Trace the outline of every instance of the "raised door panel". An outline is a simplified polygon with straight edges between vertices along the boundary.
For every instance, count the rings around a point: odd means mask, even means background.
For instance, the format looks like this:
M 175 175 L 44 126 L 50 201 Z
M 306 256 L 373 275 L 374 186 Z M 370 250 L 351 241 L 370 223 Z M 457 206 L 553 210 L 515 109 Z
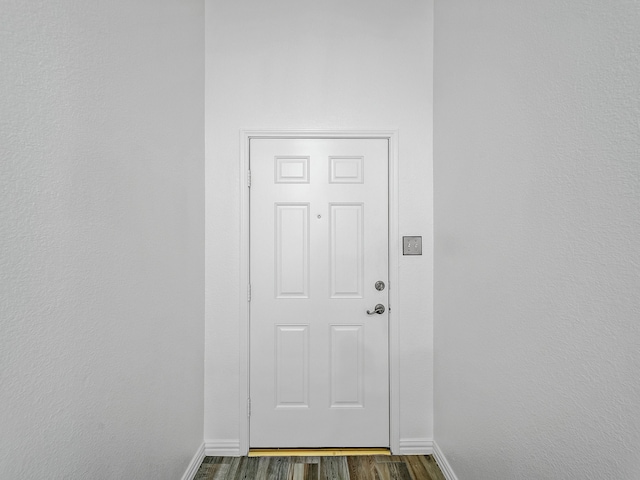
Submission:
M 344 204 L 332 203 L 329 208 L 330 214 L 330 294 L 331 298 L 362 298 L 363 294 L 364 260 L 364 242 L 363 233 L 364 207 L 363 203 L 353 204 Z
M 275 203 L 275 274 L 276 298 L 309 298 L 309 204 L 291 204 Z
M 309 404 L 309 325 L 276 325 L 276 349 L 275 361 L 276 383 L 275 388 L 277 409 L 290 408 L 307 408 Z
M 344 157 L 333 157 L 329 157 L 329 183 L 364 183 L 364 157 L 360 156 Z
M 275 183 L 309 183 L 309 157 L 279 156 L 275 158 Z
M 330 339 L 331 408 L 364 408 L 364 325 L 332 325 Z

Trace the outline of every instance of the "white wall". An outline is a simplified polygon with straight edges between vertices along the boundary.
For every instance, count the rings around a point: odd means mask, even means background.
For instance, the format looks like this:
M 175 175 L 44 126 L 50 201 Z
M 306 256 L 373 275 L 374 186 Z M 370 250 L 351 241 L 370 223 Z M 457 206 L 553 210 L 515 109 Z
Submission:
M 245 285 L 239 285 L 239 131 L 243 128 L 276 129 L 400 129 L 400 234 L 424 235 L 424 256 L 400 259 L 401 405 L 401 439 L 431 440 L 432 434 L 432 158 L 431 149 L 432 3 L 403 0 L 352 1 L 336 0 L 318 2 L 291 0 L 228 2 L 210 0 L 206 5 L 206 192 L 206 310 L 205 439 L 212 445 L 233 445 L 239 439 L 239 393 L 239 294 L 245 295 Z
M 0 477 L 4 479 L 125 479 L 179 479 L 203 439 L 204 199 L 204 108 L 204 26 L 202 2 L 168 0 L 85 2 L 65 1 L 2 2 L 0 20 L 0 383 Z
M 640 133 L 640 6 L 639 2 L 559 1 L 491 1 L 450 0 L 435 3 L 434 173 L 435 191 L 435 438 L 459 479 L 637 479 L 640 468 Z

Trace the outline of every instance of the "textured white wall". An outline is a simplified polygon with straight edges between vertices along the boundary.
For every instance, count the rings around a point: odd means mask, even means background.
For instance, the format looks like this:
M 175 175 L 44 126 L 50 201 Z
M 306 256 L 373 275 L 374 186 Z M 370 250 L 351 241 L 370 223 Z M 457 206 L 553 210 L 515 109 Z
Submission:
M 204 108 L 204 9 L 202 1 L 140 1 L 82 2 L 66 1 L 1 2 L 0 41 L 0 479 L 175 479 L 181 476 L 203 439 L 204 199 Z
M 336 0 L 318 2 L 290 0 L 227 2 L 213 0 L 206 3 L 207 55 L 206 100 L 206 355 L 205 378 L 205 440 L 237 440 L 239 435 L 239 292 L 246 289 L 239 284 L 239 130 L 243 128 L 287 129 L 400 129 L 400 233 L 424 236 L 424 256 L 401 258 L 400 270 L 401 326 L 401 437 L 405 439 L 432 439 L 432 162 L 431 157 L 432 3 L 403 0 L 350 1 Z
M 637 479 L 640 471 L 640 174 L 640 6 L 639 2 L 561 1 L 493 1 L 449 0 L 435 3 L 434 173 L 435 189 L 435 439 L 460 479 Z

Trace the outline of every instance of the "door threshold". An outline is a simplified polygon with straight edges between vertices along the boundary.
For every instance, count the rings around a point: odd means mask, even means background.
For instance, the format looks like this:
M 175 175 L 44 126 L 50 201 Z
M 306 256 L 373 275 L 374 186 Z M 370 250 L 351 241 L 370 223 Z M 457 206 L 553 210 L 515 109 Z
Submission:
M 380 455 L 391 456 L 389 448 L 321 448 L 289 449 L 285 448 L 267 449 L 255 448 L 257 449 L 249 449 L 248 457 L 267 457 L 290 456 L 353 456 Z

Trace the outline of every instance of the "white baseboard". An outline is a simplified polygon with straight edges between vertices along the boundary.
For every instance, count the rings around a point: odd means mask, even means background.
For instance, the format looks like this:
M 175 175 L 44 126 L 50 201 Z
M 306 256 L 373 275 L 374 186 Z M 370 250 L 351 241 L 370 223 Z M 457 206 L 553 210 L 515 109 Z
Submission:
M 433 443 L 432 439 L 422 438 L 407 438 L 399 440 L 399 446 L 398 455 L 431 455 L 433 452 Z
M 198 449 L 189 464 L 187 469 L 180 480 L 193 480 L 205 456 L 205 444 L 203 443 Z
M 237 439 L 213 439 L 209 440 L 205 440 L 205 452 L 206 456 L 242 456 L 240 450 L 240 441 Z
M 436 462 L 440 468 L 446 480 L 458 480 L 454 472 L 440 448 L 434 440 L 433 445 L 433 454 L 435 458 Z
M 209 456 L 242 456 L 240 449 L 240 441 L 233 439 L 217 439 L 215 440 L 206 440 L 204 446 L 204 455 Z M 422 438 L 408 438 L 399 440 L 399 448 L 398 455 L 430 455 L 434 454 L 434 443 L 432 439 Z M 453 476 L 451 480 L 457 480 Z

